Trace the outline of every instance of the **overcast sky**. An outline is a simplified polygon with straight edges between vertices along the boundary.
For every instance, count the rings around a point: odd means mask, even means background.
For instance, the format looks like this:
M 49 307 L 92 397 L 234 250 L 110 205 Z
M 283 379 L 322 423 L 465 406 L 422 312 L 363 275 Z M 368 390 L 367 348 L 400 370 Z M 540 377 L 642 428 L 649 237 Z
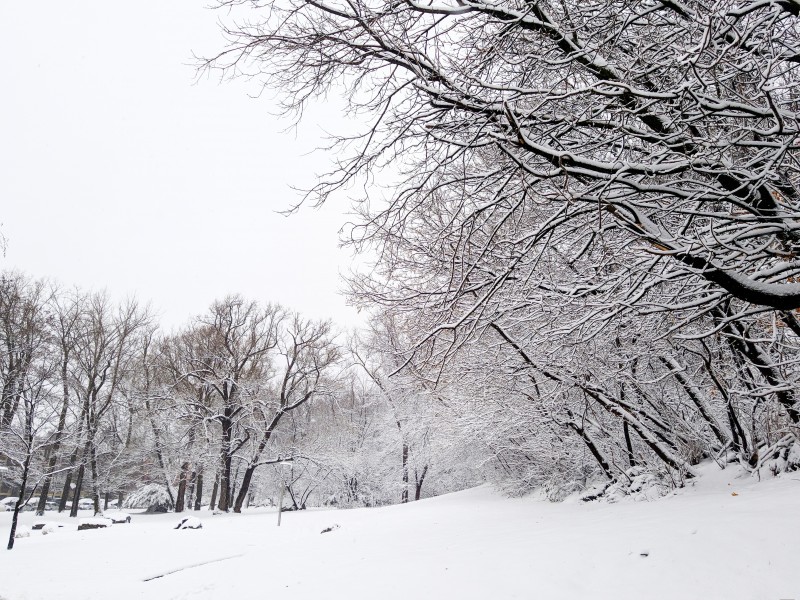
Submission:
M 359 317 L 340 295 L 339 272 L 349 269 L 349 251 L 337 249 L 338 230 L 345 221 L 346 205 L 328 206 L 320 211 L 308 209 L 288 218 L 275 213 L 300 199 L 289 186 L 309 187 L 331 158 L 320 152 L 308 157 L 336 117 L 333 109 L 318 107 L 299 132 L 283 132 L 288 123 L 278 120 L 271 98 L 249 98 L 250 86 L 212 81 L 193 82 L 192 52 L 207 56 L 223 46 L 215 11 L 204 8 L 204 0 L 141 0 L 133 2 L 43 0 L 42 2 L 0 2 L 0 222 L 9 246 L 0 265 L 87 288 L 109 290 L 116 298 L 131 294 L 151 302 L 167 327 L 178 326 L 207 307 L 213 299 L 235 291 L 253 299 L 277 301 L 316 318 L 330 317 L 345 326 L 359 323 Z

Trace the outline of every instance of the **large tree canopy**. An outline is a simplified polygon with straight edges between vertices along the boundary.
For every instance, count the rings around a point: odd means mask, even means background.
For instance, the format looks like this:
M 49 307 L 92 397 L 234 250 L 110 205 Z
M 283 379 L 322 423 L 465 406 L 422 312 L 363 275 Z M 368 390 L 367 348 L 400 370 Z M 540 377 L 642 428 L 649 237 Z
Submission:
M 658 302 L 672 307 L 707 306 L 732 298 L 777 310 L 800 308 L 797 211 L 798 51 L 798 5 L 794 2 L 730 1 L 726 2 L 502 0 L 343 1 L 289 0 L 255 3 L 234 0 L 223 5 L 256 4 L 255 18 L 226 30 L 231 45 L 210 63 L 236 75 L 257 73 L 285 92 L 286 107 L 299 110 L 307 99 L 338 86 L 347 90 L 350 106 L 367 123 L 357 136 L 339 139 L 342 156 L 335 170 L 312 191 L 317 201 L 389 161 L 406 175 L 386 206 L 364 207 L 364 219 L 354 239 L 376 241 L 392 299 L 423 296 L 446 309 L 459 299 L 479 307 L 500 289 L 524 279 L 527 289 L 600 297 L 613 292 L 613 302 L 640 303 L 654 287 L 669 286 Z M 555 282 L 543 277 L 540 262 L 560 263 Z M 606 258 L 581 268 L 579 258 L 598 249 Z
M 617 0 L 273 0 L 266 2 L 230 0 L 222 6 L 253 9 L 226 29 L 229 46 L 205 65 L 231 75 L 252 77 L 281 93 L 286 111 L 302 111 L 308 101 L 341 90 L 359 131 L 335 138 L 336 166 L 311 189 L 307 199 L 320 204 L 341 191 L 366 190 L 355 202 L 361 217 L 349 231 L 353 245 L 375 257 L 375 268 L 351 279 L 355 299 L 384 308 L 384 315 L 411 338 L 393 349 L 426 390 L 449 397 L 479 437 L 486 434 L 507 472 L 530 473 L 566 429 L 584 444 L 610 479 L 621 470 L 619 457 L 632 468 L 644 455 L 690 477 L 693 462 L 732 449 L 751 466 L 788 448 L 800 421 L 795 391 L 800 353 L 800 295 L 798 153 L 800 4 L 796 2 Z M 371 183 L 381 172 L 392 181 L 384 198 Z M 558 454 L 532 478 L 540 479 L 564 458 Z

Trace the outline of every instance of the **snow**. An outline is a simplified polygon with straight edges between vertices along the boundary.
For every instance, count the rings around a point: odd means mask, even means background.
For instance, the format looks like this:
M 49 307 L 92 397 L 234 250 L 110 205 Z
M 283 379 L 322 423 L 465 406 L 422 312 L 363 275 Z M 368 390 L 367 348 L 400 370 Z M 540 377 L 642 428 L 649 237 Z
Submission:
M 19 525 L 15 532 L 15 538 L 23 538 L 30 537 L 31 533 L 31 529 L 24 525 Z
M 55 532 L 62 528 L 66 526 L 62 523 L 45 523 L 43 527 L 41 528 L 41 532 L 44 536 Z
M 19 539 L 14 550 L 3 555 L 0 595 L 6 600 L 100 599 L 207 600 L 223 597 L 273 597 L 306 600 L 323 598 L 440 599 L 565 599 L 590 598 L 622 600 L 693 598 L 730 600 L 800 598 L 800 519 L 796 518 L 800 497 L 800 478 L 795 472 L 759 482 L 732 467 L 722 471 L 714 465 L 703 465 L 695 482 L 665 498 L 585 503 L 574 497 L 554 505 L 531 497 L 508 499 L 487 486 L 396 507 L 348 510 L 324 509 L 284 513 L 279 528 L 274 509 L 258 508 L 246 513 L 214 516 L 206 510 L 183 516 L 202 516 L 204 528 L 188 534 L 173 529 L 181 514 L 135 514 L 132 523 L 96 532 L 62 528 L 56 534 Z M 65 517 L 48 513 L 48 522 L 76 522 Z M 334 523 L 342 525 L 335 533 L 319 535 Z M 0 525 L 8 525 L 11 516 L 2 513 Z

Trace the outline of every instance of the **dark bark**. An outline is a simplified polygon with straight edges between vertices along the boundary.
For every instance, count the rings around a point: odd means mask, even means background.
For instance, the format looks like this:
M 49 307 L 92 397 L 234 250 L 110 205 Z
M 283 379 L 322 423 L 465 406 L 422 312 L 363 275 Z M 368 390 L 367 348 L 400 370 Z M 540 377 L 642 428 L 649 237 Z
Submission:
M 691 478 L 696 475 L 687 464 L 679 458 L 671 455 L 669 451 L 674 449 L 674 444 L 668 442 L 669 450 L 662 448 L 654 437 L 655 432 L 641 423 L 630 409 L 634 408 L 627 405 L 620 400 L 607 395 L 600 389 L 577 378 L 569 377 L 568 382 L 576 386 L 594 399 L 610 413 L 618 417 L 624 422 L 628 422 L 630 426 L 653 452 L 666 464 L 680 471 L 684 471 L 687 478 Z M 519 345 L 496 323 L 489 323 L 491 327 L 506 341 L 514 348 L 527 364 L 536 369 L 547 378 L 556 382 L 565 383 L 565 378 L 550 372 L 534 363 Z M 654 420 L 654 417 L 648 415 L 649 420 Z
M 252 479 L 254 473 L 256 469 L 257 465 L 249 465 L 245 471 L 239 491 L 235 501 L 234 512 L 239 513 L 241 512 L 245 498 L 248 492 Z
M 103 514 L 100 508 L 99 473 L 97 459 L 97 447 L 93 440 L 95 436 L 92 436 L 92 442 L 90 446 L 90 463 L 92 479 L 92 497 L 94 514 L 97 515 Z
M 72 504 L 69 517 L 77 517 L 78 511 L 78 503 L 79 501 L 83 483 L 85 470 L 85 463 L 82 461 L 79 467 L 72 497 Z
M 728 334 L 731 348 L 742 355 L 749 363 L 753 365 L 770 386 L 778 388 L 774 392 L 774 396 L 786 411 L 793 424 L 800 424 L 800 411 L 797 406 L 797 399 L 794 386 L 787 386 L 788 381 L 781 374 L 775 364 L 771 362 L 768 356 L 758 343 L 749 339 L 739 323 L 732 321 L 726 325 L 723 331 Z
M 415 469 L 415 496 L 414 500 L 416 501 L 420 500 L 421 496 L 421 492 L 426 475 L 428 471 L 428 465 L 425 465 L 420 475 L 418 477 Z
M 220 419 L 221 426 L 222 430 L 221 453 L 220 457 L 222 466 L 219 479 L 219 498 L 218 511 L 227 512 L 230 506 L 232 456 L 231 455 L 231 442 L 233 426 L 233 422 L 230 417 L 231 409 L 226 407 L 224 417 Z
M 66 509 L 66 505 L 71 490 L 71 486 L 73 477 L 75 464 L 76 464 L 79 450 L 79 445 L 76 445 L 70 457 L 70 469 L 67 473 L 62 491 L 58 512 L 62 512 Z
M 305 505 L 300 503 L 297 501 L 293 487 L 291 484 L 287 484 L 286 489 L 290 496 L 292 503 L 292 510 L 296 511 L 305 509 Z
M 215 509 L 219 488 L 219 473 L 217 473 L 214 482 L 212 490 L 212 494 L 210 504 L 210 508 L 212 511 Z
M 571 419 L 566 423 L 570 427 L 580 436 L 604 473 L 609 479 L 614 479 L 609 463 L 586 430 L 585 427 L 574 420 L 574 416 L 572 412 L 568 410 L 568 415 Z
M 727 414 L 729 422 L 729 426 L 731 430 L 733 439 L 733 445 L 734 451 L 746 454 L 748 453 L 748 445 L 747 438 L 736 414 L 732 403 L 729 398 L 727 405 Z
M 66 508 L 66 504 L 68 501 L 68 497 L 70 492 L 73 474 L 72 469 L 66 475 L 64 484 L 59 502 L 59 506 L 58 511 L 59 513 L 63 512 Z
M 628 422 L 630 426 L 639 436 L 646 445 L 666 464 L 679 471 L 684 471 L 686 478 L 692 478 L 696 475 L 683 460 L 671 454 L 669 450 L 665 450 L 654 438 L 653 431 L 645 426 L 621 405 L 601 390 L 592 386 L 575 381 L 575 383 L 587 394 L 594 399 L 605 409 L 610 413 L 618 417 L 624 422 Z
M 703 398 L 698 395 L 699 391 L 693 384 L 683 371 L 677 368 L 672 368 L 677 364 L 672 364 L 667 358 L 659 357 L 660 362 L 667 368 L 680 384 L 688 396 L 692 401 L 699 414 L 700 414 L 714 434 L 721 447 L 724 447 L 728 442 L 728 437 L 722 431 L 721 427 L 714 417 L 709 413 L 709 409 Z
M 404 441 L 402 448 L 402 478 L 403 486 L 401 496 L 401 503 L 407 503 L 409 499 L 409 491 L 408 487 L 409 481 L 409 472 L 408 465 L 409 449 L 408 445 Z
M 623 434 L 630 467 L 635 467 L 637 464 L 633 450 L 629 427 L 627 421 L 623 421 Z M 624 403 L 626 399 L 625 394 L 625 385 L 623 381 L 620 387 L 620 396 Z
M 49 450 L 50 456 L 45 476 L 43 481 L 39 500 L 36 511 L 36 516 L 43 516 L 47 497 L 49 493 L 52 478 L 51 474 L 54 470 L 58 461 L 60 448 L 64 435 L 69 404 L 68 371 L 67 373 L 68 366 L 69 348 L 62 343 L 61 377 L 62 387 L 62 405 L 57 428 L 55 440 Z M 60 508 L 59 512 L 64 509 Z
M 185 507 L 185 503 L 187 480 L 189 466 L 189 462 L 184 462 L 181 467 L 181 470 L 179 476 L 179 482 L 176 499 L 174 504 L 176 513 L 184 512 Z
M 66 509 L 66 505 L 70 493 L 72 481 L 74 473 L 74 468 L 77 462 L 80 449 L 80 443 L 78 442 L 75 446 L 71 455 L 69 464 L 70 468 L 65 479 L 64 485 L 61 496 L 58 512 L 62 512 Z M 86 406 L 84 405 L 78 424 L 77 439 L 80 439 L 83 428 Z
M 726 388 L 717 376 L 712 364 L 710 351 L 704 342 L 702 342 L 706 354 L 699 354 L 703 361 L 706 371 L 717 389 L 725 401 L 726 405 L 726 410 L 732 442 L 731 444 L 734 451 L 738 453 L 748 454 L 748 443 L 747 438 L 736 414 L 732 399 Z
M 189 481 L 187 495 L 187 502 L 186 506 L 188 510 L 191 510 L 194 503 L 195 490 L 197 477 L 196 471 L 192 471 L 189 477 Z
M 197 476 L 196 488 L 196 492 L 194 502 L 194 510 L 199 511 L 201 507 L 202 500 L 203 486 L 203 474 L 201 471 Z
M 24 462 L 21 484 L 20 487 L 19 496 L 15 504 L 13 514 L 7 550 L 13 549 L 18 520 L 18 516 L 25 499 L 28 476 L 29 476 L 31 455 L 29 451 Z

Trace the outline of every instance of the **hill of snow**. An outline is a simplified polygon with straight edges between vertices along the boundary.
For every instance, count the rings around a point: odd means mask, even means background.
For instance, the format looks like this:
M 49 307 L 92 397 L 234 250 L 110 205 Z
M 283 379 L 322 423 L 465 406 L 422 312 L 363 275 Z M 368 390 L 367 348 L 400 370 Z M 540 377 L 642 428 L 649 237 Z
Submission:
M 698 482 L 656 501 L 585 504 L 576 500 L 553 504 L 531 498 L 508 499 L 485 487 L 409 504 L 376 509 L 316 510 L 284 514 L 281 528 L 276 527 L 276 513 L 260 509 L 240 515 L 212 515 L 208 512 L 158 515 L 133 514 L 132 523 L 99 530 L 77 532 L 68 518 L 48 513 L 46 521 L 70 523 L 67 527 L 17 540 L 17 546 L 0 560 L 0 597 L 4 600 L 178 599 L 207 600 L 222 598 L 361 599 L 612 599 L 800 599 L 800 474 L 790 474 L 760 483 L 732 468 L 722 471 L 712 465 L 703 468 Z M 174 530 L 183 516 L 200 516 L 204 528 L 196 530 Z M 10 515 L 0 513 L 0 524 L 7 533 Z M 31 526 L 36 518 L 25 512 L 22 523 Z

